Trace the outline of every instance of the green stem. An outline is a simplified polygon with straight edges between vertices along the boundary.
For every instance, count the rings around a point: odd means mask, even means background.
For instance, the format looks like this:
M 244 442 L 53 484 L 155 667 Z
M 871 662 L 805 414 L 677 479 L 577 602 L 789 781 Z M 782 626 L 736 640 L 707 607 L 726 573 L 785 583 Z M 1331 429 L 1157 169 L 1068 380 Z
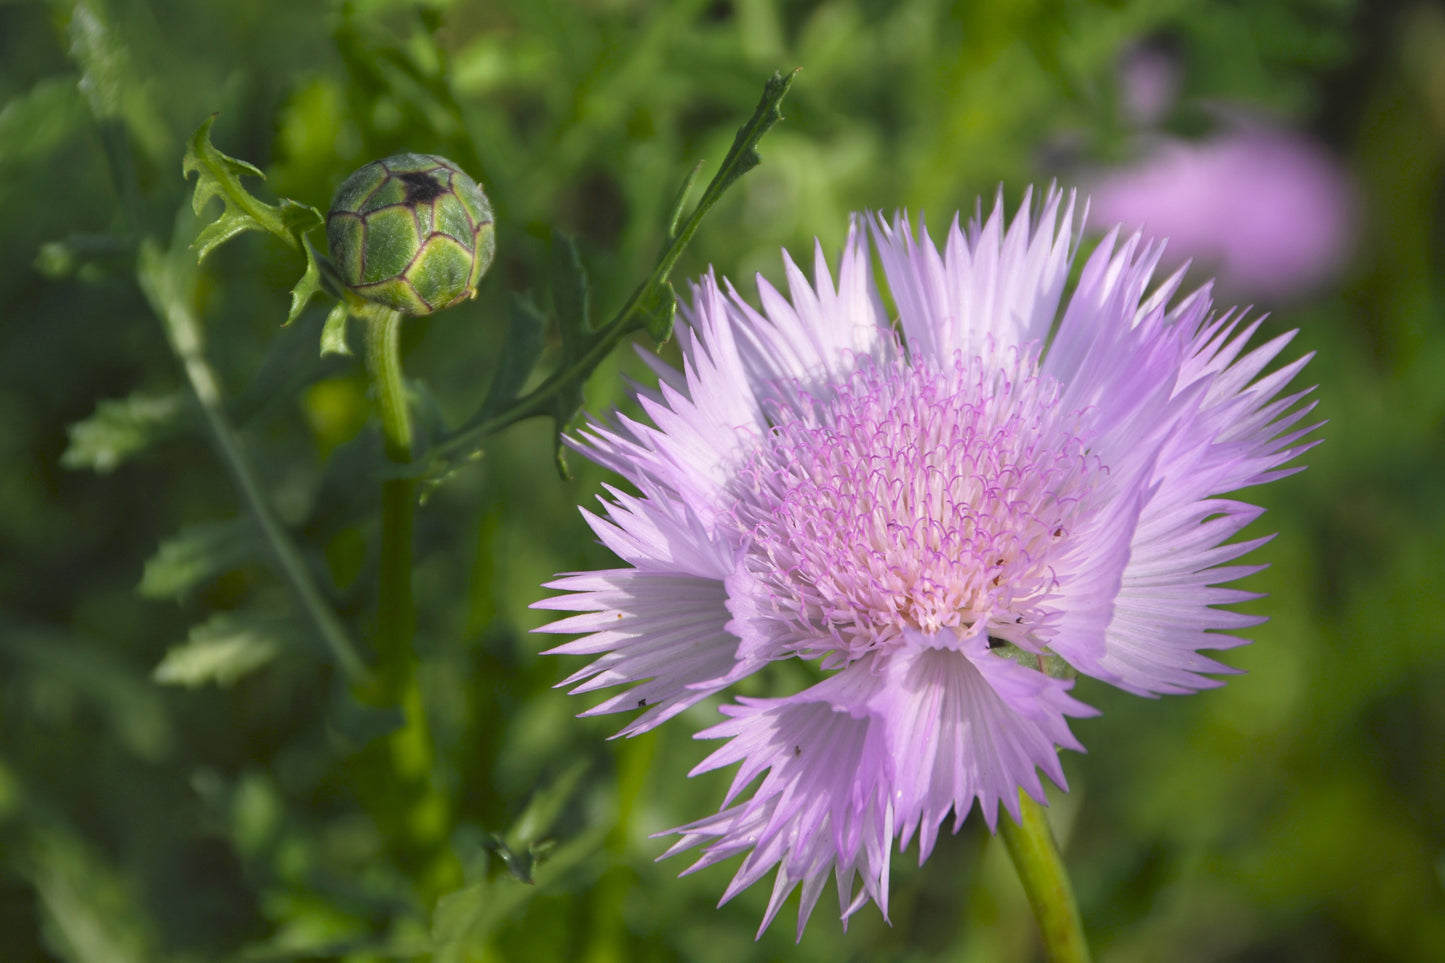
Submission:
M 174 258 L 165 256 L 148 240 L 142 247 L 139 280 L 148 300 L 160 318 L 174 353 L 180 360 L 223 461 L 257 523 L 286 580 L 342 670 L 354 685 L 365 686 L 371 675 L 351 642 L 348 634 L 318 588 L 306 564 L 270 508 L 234 431 L 224 415 L 218 380 L 204 356 L 200 326 L 181 287 Z
M 416 676 L 417 657 L 414 650 L 415 610 L 412 588 L 414 519 L 417 502 L 417 486 L 414 478 L 394 478 L 383 481 L 381 550 L 378 595 L 377 640 L 380 701 L 402 709 L 404 725 L 388 737 L 391 806 L 405 861 L 418 871 L 421 889 L 432 899 L 459 883 L 461 876 L 447 845 L 451 824 L 450 802 L 434 783 L 435 751 L 421 690 Z M 392 463 L 404 465 L 410 462 L 413 438 L 400 362 L 399 336 L 403 315 L 369 305 L 355 310 L 366 325 L 366 358 L 382 428 L 386 455 Z
M 1091 958 L 1073 891 L 1043 807 L 1024 792 L 1020 790 L 1020 820 L 1017 824 L 1007 817 L 1000 820 L 999 829 L 1041 929 L 1047 959 L 1052 963 L 1089 963 Z

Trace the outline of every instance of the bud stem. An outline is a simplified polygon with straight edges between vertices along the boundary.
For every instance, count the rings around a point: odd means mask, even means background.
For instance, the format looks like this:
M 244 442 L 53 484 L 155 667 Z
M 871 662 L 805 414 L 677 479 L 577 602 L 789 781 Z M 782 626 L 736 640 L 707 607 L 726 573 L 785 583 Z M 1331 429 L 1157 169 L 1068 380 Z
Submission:
M 1043 807 L 1020 789 L 1020 821 L 1016 823 L 1006 815 L 999 820 L 999 829 L 1041 930 L 1047 959 L 1052 963 L 1089 963 L 1091 958 L 1073 891 Z
M 401 708 L 405 723 L 388 737 L 387 754 L 391 775 L 386 781 L 392 799 L 386 807 L 399 818 L 387 821 L 398 828 L 400 853 L 405 864 L 419 872 L 419 882 L 430 900 L 458 884 L 460 875 L 447 846 L 451 825 L 450 801 L 436 786 L 434 745 L 416 672 L 417 659 L 414 648 L 415 612 L 412 588 L 413 560 L 413 525 L 417 499 L 415 478 L 387 478 L 382 485 L 382 521 L 377 620 L 379 701 Z M 388 460 L 403 465 L 411 461 L 413 438 L 400 361 L 399 336 L 403 314 L 371 303 L 351 308 L 365 323 L 367 369 L 372 381 Z
M 371 303 L 352 304 L 353 313 L 362 319 L 366 327 L 366 364 L 373 384 L 378 412 L 382 426 L 386 455 L 393 462 L 406 465 L 411 459 L 413 437 L 400 361 L 399 338 L 403 316 L 400 312 Z

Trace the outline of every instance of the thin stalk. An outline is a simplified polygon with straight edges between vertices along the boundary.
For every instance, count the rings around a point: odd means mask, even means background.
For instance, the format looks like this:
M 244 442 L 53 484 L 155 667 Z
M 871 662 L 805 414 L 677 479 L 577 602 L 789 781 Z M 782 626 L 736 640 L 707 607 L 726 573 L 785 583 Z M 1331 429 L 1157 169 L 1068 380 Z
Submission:
M 371 676 L 341 623 L 325 599 L 300 554 L 272 512 L 235 432 L 224 415 L 218 381 L 203 354 L 200 326 L 187 301 L 175 287 L 175 267 L 150 243 L 142 247 L 142 265 L 138 275 L 145 294 L 160 318 L 174 353 L 178 357 L 199 403 L 214 442 L 249 511 L 258 524 L 282 574 L 338 664 L 354 686 L 366 686 Z
M 401 708 L 405 723 L 387 739 L 394 811 L 406 857 L 419 872 L 419 883 L 431 899 L 459 883 L 459 872 L 446 845 L 451 823 L 450 800 L 435 786 L 435 751 L 423 700 L 416 676 L 417 657 L 414 650 L 415 612 L 412 588 L 414 519 L 417 502 L 417 482 L 411 478 L 392 478 L 382 483 L 382 523 L 378 602 L 377 641 L 380 701 Z M 404 465 L 411 461 L 413 438 L 400 362 L 399 335 L 403 317 L 399 312 L 367 306 L 356 311 L 366 324 L 366 358 L 382 428 L 386 455 L 392 463 Z
M 999 821 L 999 829 L 1040 927 L 1047 959 L 1052 963 L 1089 963 L 1091 957 L 1070 882 L 1043 807 L 1024 792 L 1020 790 L 1020 822 L 1014 823 L 1008 816 Z

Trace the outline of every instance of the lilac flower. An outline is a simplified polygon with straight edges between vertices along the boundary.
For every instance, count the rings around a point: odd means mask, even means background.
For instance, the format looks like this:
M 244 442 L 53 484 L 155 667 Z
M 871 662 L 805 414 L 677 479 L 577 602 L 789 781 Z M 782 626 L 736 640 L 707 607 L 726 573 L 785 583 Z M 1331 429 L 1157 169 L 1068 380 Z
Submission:
M 1199 143 L 1158 138 L 1135 166 L 1099 175 L 1090 189 L 1094 212 L 1106 222 L 1142 227 L 1168 237 L 1176 250 L 1213 268 L 1222 285 L 1243 294 L 1276 300 L 1313 289 L 1335 275 L 1348 254 L 1354 216 L 1353 189 L 1347 177 L 1323 146 L 1304 136 L 1243 115 L 1230 114 L 1226 131 Z
M 537 607 L 575 613 L 540 630 L 583 635 L 550 651 L 598 657 L 563 683 L 578 692 L 628 685 L 586 714 L 644 709 L 622 732 L 641 733 L 779 659 L 807 661 L 819 680 L 791 696 L 737 699 L 700 738 L 726 740 L 694 772 L 738 765 L 721 812 L 680 828 L 672 853 L 702 846 L 695 868 L 743 855 L 724 901 L 776 870 L 763 928 L 801 883 L 798 935 L 832 874 L 844 920 L 870 899 L 887 915 L 890 851 L 916 840 L 921 864 L 950 814 L 955 833 L 975 802 L 991 829 L 1001 806 L 1017 817 L 1019 788 L 1043 802 L 1040 772 L 1065 787 L 1057 748 L 1081 750 L 1067 719 L 1093 714 L 1049 668 L 1060 664 L 1139 694 L 1184 693 L 1219 684 L 1209 675 L 1232 671 L 1200 652 L 1242 644 L 1231 632 L 1261 620 L 1218 607 L 1254 596 L 1221 586 L 1258 568 L 1231 563 L 1264 541 L 1227 542 L 1261 511 L 1225 495 L 1293 472 L 1286 464 L 1309 446 L 1302 392 L 1279 396 L 1307 359 L 1261 374 L 1293 335 L 1244 351 L 1260 322 L 1212 312 L 1207 288 L 1176 301 L 1179 274 L 1147 290 L 1163 246 L 1111 233 L 1088 259 L 1074 293 L 1059 310 L 1073 252 L 1074 200 L 1051 191 L 1036 220 L 1025 210 L 1006 225 L 1001 202 L 984 224 L 953 225 L 942 251 L 905 219 L 854 221 L 835 283 L 819 249 L 812 284 L 786 259 L 790 300 L 760 279 L 761 312 L 707 276 L 678 324 L 682 371 L 648 357 L 662 383 L 637 395 L 649 423 L 623 416 L 593 424 L 572 444 L 634 485 L 636 494 L 610 488 L 604 516 L 583 513 L 598 536 L 628 567 L 559 577 Z M 869 233 L 876 243 L 898 318 L 891 326 L 870 268 Z

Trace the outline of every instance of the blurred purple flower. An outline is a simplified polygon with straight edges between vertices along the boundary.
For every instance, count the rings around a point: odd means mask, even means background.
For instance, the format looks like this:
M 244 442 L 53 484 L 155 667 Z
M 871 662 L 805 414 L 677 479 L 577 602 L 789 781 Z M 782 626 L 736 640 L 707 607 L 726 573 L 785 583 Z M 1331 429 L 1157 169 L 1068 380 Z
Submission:
M 584 512 L 595 533 L 628 567 L 561 576 L 537 607 L 574 613 L 540 630 L 583 635 L 550 651 L 598 657 L 563 683 L 578 692 L 629 685 L 585 714 L 645 710 L 621 732 L 641 733 L 779 659 L 815 662 L 819 682 L 784 698 L 738 698 L 700 738 L 727 739 L 694 772 L 739 765 L 720 813 L 682 827 L 670 853 L 703 846 L 696 868 L 743 855 L 724 901 L 777 868 L 763 928 L 801 883 L 798 935 L 832 874 L 844 920 L 871 899 L 887 915 L 891 847 L 917 839 L 922 863 L 950 815 L 956 832 L 975 801 L 992 829 L 1001 806 L 1017 816 L 1019 788 L 1043 802 L 1039 770 L 1064 787 L 1057 747 L 1081 750 L 1066 720 L 1094 712 L 1070 695 L 1061 664 L 1138 694 L 1184 693 L 1219 684 L 1206 674 L 1231 671 L 1201 652 L 1242 644 L 1231 632 L 1261 620 L 1217 607 L 1253 597 L 1223 584 L 1257 569 L 1231 563 L 1264 541 L 1227 542 L 1261 511 L 1225 495 L 1294 472 L 1285 465 L 1308 447 L 1303 391 L 1278 397 L 1307 359 L 1261 374 L 1293 334 L 1244 352 L 1260 322 L 1212 312 L 1207 287 L 1169 305 L 1181 282 L 1178 274 L 1147 291 L 1163 246 L 1111 233 L 1086 262 L 1076 289 L 1059 312 L 1073 253 L 1074 201 L 1051 191 L 1037 220 L 1026 209 L 1006 225 L 1001 201 L 985 224 L 953 225 L 942 250 L 904 218 L 867 220 L 899 318 L 891 326 L 872 273 L 867 229 L 854 222 L 835 283 L 819 249 L 812 282 L 785 256 L 791 301 L 759 278 L 761 313 L 707 276 L 677 325 L 683 371 L 645 354 L 662 383 L 636 396 L 651 424 L 617 414 L 611 423 L 593 422 L 573 445 L 635 486 L 636 495 L 610 488 L 604 518 Z
M 1321 145 L 1299 134 L 1258 121 L 1234 119 L 1224 132 L 1201 142 L 1158 140 L 1135 167 L 1101 174 L 1089 184 L 1091 212 L 1103 222 L 1139 228 L 1169 239 L 1171 254 L 1193 258 L 1212 271 L 1232 294 L 1278 300 L 1316 287 L 1338 270 L 1348 252 L 1353 220 L 1353 191 L 1345 173 Z

